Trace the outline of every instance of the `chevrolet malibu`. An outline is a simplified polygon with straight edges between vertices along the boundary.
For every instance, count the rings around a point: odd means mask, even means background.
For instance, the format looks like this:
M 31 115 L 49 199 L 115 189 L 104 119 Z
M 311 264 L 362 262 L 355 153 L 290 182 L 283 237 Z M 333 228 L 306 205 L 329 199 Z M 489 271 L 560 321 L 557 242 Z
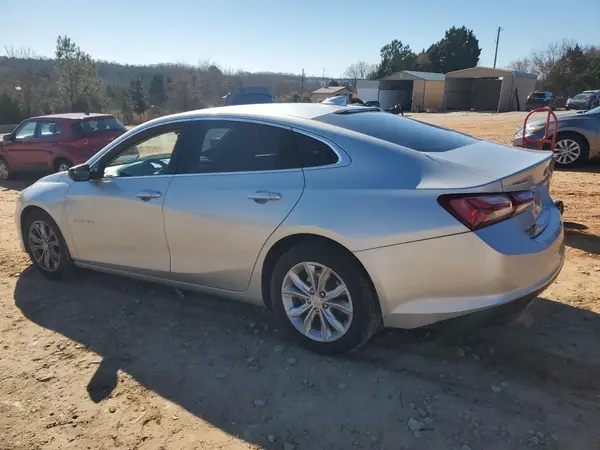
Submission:
M 264 305 L 272 310 L 284 328 L 304 346 L 319 353 L 347 352 L 366 342 L 381 327 L 414 328 L 465 315 L 498 314 L 505 309 L 522 308 L 553 281 L 562 268 L 564 254 L 562 218 L 548 191 L 553 166 L 551 153 L 512 148 L 480 140 L 467 135 L 382 112 L 378 108 L 316 104 L 265 104 L 222 107 L 168 116 L 145 123 L 117 138 L 84 164 L 44 178 L 23 191 L 17 204 L 16 223 L 23 247 L 41 273 L 52 279 L 65 279 L 81 267 L 158 282 Z

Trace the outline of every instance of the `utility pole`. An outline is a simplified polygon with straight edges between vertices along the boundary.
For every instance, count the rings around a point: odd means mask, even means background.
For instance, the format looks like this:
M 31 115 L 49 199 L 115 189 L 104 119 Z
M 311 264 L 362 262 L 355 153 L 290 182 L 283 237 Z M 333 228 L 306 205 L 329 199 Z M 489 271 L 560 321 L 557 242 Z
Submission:
M 305 74 L 304 69 L 302 69 L 301 84 L 301 94 L 303 94 L 304 90 L 304 80 Z
M 495 48 L 495 52 L 493 68 L 496 68 L 496 64 L 498 51 L 499 40 L 500 36 L 500 32 L 504 30 L 500 27 L 498 27 L 497 30 L 497 37 L 495 42 L 496 44 Z

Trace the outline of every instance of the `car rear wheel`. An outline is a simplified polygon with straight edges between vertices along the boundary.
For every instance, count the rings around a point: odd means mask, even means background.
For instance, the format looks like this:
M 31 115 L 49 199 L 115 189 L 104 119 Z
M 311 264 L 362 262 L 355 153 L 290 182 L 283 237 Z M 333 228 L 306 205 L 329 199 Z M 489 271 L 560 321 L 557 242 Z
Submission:
M 7 180 L 11 177 L 11 172 L 10 168 L 8 164 L 4 159 L 0 158 L 0 180 Z
M 75 268 L 63 236 L 54 220 L 46 213 L 41 210 L 36 210 L 27 216 L 23 227 L 24 239 L 26 249 L 34 266 L 46 277 L 54 280 L 65 279 L 72 275 Z
M 282 325 L 294 338 L 300 344 L 312 351 L 323 354 L 345 353 L 356 349 L 366 342 L 377 330 L 381 324 L 381 315 L 374 290 L 364 271 L 353 258 L 334 246 L 315 242 L 305 242 L 297 245 L 284 254 L 275 265 L 271 280 L 271 297 L 275 314 Z
M 72 162 L 66 159 L 57 159 L 54 164 L 55 173 L 56 172 L 62 172 L 67 171 L 73 166 Z
M 578 135 L 569 133 L 566 133 L 557 135 L 557 140 L 555 148 L 554 158 L 557 165 L 565 167 L 566 166 L 575 166 L 585 163 L 588 159 L 589 151 L 587 142 Z

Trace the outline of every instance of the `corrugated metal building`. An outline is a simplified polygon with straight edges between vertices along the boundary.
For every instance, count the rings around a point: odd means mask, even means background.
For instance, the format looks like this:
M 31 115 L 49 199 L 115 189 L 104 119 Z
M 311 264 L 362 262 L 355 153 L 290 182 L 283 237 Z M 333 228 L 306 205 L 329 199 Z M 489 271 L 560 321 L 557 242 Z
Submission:
M 520 110 L 524 108 L 527 95 L 535 90 L 538 75 L 504 69 L 496 69 L 484 67 L 474 67 L 447 73 L 445 77 L 445 82 L 443 110 L 471 110 L 503 112 Z
M 416 112 L 421 112 L 430 109 L 438 110 L 442 108 L 444 97 L 445 78 L 443 74 L 436 73 L 405 70 L 391 74 L 379 80 L 379 100 L 382 108 L 387 109 L 392 107 L 397 104 L 402 104 L 404 110 Z

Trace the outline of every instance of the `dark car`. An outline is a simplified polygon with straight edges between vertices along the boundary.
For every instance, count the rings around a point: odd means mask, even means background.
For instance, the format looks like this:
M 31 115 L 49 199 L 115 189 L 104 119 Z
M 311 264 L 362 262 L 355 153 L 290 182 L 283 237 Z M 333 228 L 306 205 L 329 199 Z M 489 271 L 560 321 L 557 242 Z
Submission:
M 572 166 L 581 165 L 593 158 L 600 157 L 600 107 L 588 111 L 557 116 L 558 126 L 558 131 L 554 156 L 557 166 Z M 546 118 L 529 121 L 526 128 L 519 127 L 513 141 L 513 146 L 521 146 L 523 135 L 530 139 L 543 139 L 545 132 Z M 536 141 L 526 143 L 527 148 L 536 149 Z M 554 125 L 550 125 L 549 138 L 554 134 Z M 546 145 L 543 149 L 550 149 Z
M 254 104 L 275 103 L 275 97 L 273 93 L 270 89 L 262 87 L 243 87 L 229 93 L 223 98 L 225 106 L 235 105 Z
M 584 110 L 588 110 L 594 108 L 600 104 L 600 91 L 585 91 L 568 99 L 566 105 L 566 109 Z
M 537 108 L 546 107 L 555 108 L 556 100 L 554 96 L 551 92 L 547 91 L 541 92 L 537 91 L 529 94 L 526 100 L 525 106 L 525 110 L 532 110 Z
M 27 119 L 17 126 L 13 132 L 5 135 L 0 143 L 0 179 L 8 179 L 13 172 L 37 171 L 41 172 L 56 171 L 67 171 L 71 166 L 84 163 L 107 144 L 126 131 L 125 127 L 112 115 L 92 113 L 69 113 L 35 117 Z
M 367 101 L 365 104 L 365 106 L 374 107 L 380 107 L 380 102 L 378 101 Z

